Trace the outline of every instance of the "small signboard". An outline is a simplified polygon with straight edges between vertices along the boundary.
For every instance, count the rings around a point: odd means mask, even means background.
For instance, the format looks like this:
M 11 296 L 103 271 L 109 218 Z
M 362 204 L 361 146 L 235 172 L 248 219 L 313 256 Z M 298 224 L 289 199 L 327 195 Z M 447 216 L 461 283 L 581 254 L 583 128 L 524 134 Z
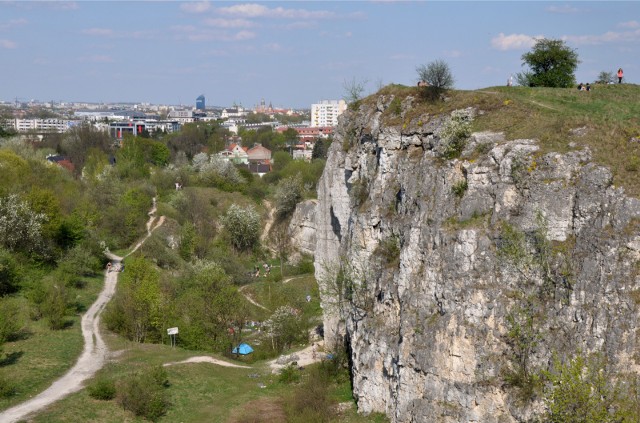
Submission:
M 178 334 L 178 327 L 174 327 L 172 328 L 168 328 L 167 331 L 168 335 L 173 335 Z

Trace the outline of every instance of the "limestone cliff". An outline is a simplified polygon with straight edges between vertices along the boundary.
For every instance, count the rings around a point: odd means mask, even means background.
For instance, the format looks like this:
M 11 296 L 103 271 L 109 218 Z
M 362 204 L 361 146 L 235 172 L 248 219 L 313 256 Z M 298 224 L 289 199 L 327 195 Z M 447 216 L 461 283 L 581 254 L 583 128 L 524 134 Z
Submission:
M 515 389 L 504 382 L 504 375 L 517 371 L 522 352 L 516 351 L 508 332 L 517 322 L 528 322 L 538 341 L 528 350 L 525 365 L 538 369 L 547 366 L 553 354 L 603 352 L 611 369 L 639 371 L 636 352 L 637 342 L 640 242 L 640 202 L 613 185 L 610 171 L 591 162 L 589 151 L 578 146 L 571 152 L 541 154 L 535 140 L 508 140 L 499 133 L 472 133 L 458 159 L 442 158 L 446 147 L 441 134 L 448 115 L 416 117 L 402 125 L 387 125 L 382 120 L 394 97 L 381 95 L 375 104 L 361 106 L 358 111 L 347 111 L 340 122 L 317 193 L 315 262 L 325 313 L 325 334 L 328 345 L 345 343 L 351 356 L 354 391 L 360 412 L 384 412 L 395 422 L 523 422 L 541 403 L 522 404 L 515 399 Z M 411 106 L 411 98 L 402 102 L 402 113 Z

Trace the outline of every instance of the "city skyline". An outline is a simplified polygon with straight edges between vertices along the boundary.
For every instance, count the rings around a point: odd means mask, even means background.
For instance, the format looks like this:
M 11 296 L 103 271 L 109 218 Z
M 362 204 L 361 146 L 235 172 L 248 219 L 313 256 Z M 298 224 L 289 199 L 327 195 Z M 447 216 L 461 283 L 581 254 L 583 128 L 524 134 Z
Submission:
M 157 104 L 195 104 L 195 98 L 204 93 L 208 105 L 224 106 L 238 103 L 250 108 L 264 98 L 276 107 L 306 108 L 320 100 L 343 98 L 345 81 L 366 82 L 366 93 L 374 92 L 379 86 L 394 83 L 413 85 L 417 82 L 416 67 L 441 58 L 450 64 L 458 89 L 475 89 L 505 84 L 510 75 L 523 70 L 521 55 L 530 49 L 536 37 L 562 39 L 579 54 L 581 62 L 576 73 L 578 82 L 594 82 L 599 72 L 624 69 L 627 82 L 637 82 L 640 71 L 640 2 L 404 2 L 383 0 L 364 2 L 106 2 L 96 1 L 60 2 L 0 2 L 0 72 L 3 76 L 0 100 L 86 102 L 141 102 Z

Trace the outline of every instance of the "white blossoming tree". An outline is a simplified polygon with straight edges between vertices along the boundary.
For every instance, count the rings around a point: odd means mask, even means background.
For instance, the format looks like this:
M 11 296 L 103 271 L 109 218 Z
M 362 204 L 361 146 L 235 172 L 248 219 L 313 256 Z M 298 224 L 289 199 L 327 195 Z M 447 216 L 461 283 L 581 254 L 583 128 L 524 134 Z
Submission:
M 222 222 L 232 245 L 236 249 L 241 251 L 251 249 L 258 244 L 260 233 L 260 216 L 253 206 L 249 206 L 244 208 L 236 204 L 232 204 L 223 217 Z

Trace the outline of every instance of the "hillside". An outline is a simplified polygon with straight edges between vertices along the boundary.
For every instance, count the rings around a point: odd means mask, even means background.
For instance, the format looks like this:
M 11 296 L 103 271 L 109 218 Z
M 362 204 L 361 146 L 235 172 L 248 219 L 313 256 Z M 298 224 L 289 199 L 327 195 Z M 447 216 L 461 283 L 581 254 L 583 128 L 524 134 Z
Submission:
M 628 84 L 614 85 L 594 85 L 590 92 L 571 89 L 513 87 L 493 87 L 472 91 L 451 91 L 448 95 L 448 100 L 434 102 L 420 101 L 419 88 L 393 85 L 383 88 L 379 93 L 364 100 L 364 104 L 373 104 L 380 95 L 394 95 L 394 101 L 385 112 L 381 122 L 388 125 L 400 125 L 404 128 L 415 126 L 425 114 L 435 115 L 472 106 L 483 112 L 473 123 L 473 131 L 504 132 L 507 139 L 536 139 L 543 153 L 554 151 L 562 153 L 587 146 L 591 149 L 595 161 L 608 167 L 613 173 L 615 185 L 624 187 L 627 193 L 634 196 L 640 195 L 640 90 L 640 86 Z M 398 107 L 406 96 L 413 96 L 416 100 L 411 108 L 400 116 Z
M 640 202 L 636 197 L 638 144 L 630 139 L 638 134 L 637 86 L 595 87 L 593 91 L 517 88 L 494 88 L 468 92 L 452 91 L 444 102 L 423 100 L 417 88 L 391 86 L 353 106 L 342 119 L 318 189 L 316 271 L 322 295 L 326 344 L 344 347 L 351 355 L 354 394 L 361 412 L 383 412 L 394 422 L 520 422 L 524 421 L 635 422 L 640 417 L 635 387 L 640 383 L 637 329 L 640 319 Z

